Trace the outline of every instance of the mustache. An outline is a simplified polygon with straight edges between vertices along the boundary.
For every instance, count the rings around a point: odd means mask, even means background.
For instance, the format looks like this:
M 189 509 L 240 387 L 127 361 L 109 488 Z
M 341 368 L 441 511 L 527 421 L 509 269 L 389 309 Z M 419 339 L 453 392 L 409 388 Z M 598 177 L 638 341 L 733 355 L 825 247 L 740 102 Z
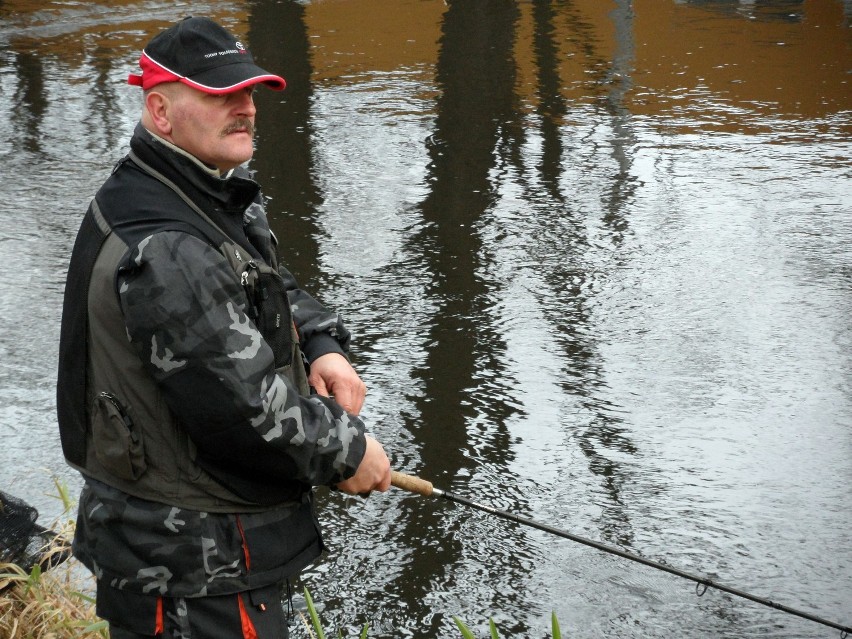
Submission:
M 249 118 L 239 118 L 224 128 L 220 135 L 223 137 L 240 130 L 245 129 L 252 138 L 255 133 L 255 125 Z

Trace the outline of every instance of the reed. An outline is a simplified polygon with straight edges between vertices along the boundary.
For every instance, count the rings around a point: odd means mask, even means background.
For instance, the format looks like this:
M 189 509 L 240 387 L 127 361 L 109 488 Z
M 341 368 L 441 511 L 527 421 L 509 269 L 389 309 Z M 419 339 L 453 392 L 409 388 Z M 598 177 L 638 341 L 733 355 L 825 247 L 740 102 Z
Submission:
M 2 564 L 0 568 L 0 588 L 7 587 L 0 599 L 0 636 L 10 639 L 58 639 L 68 637 L 83 639 L 108 639 L 107 623 L 96 618 L 93 598 L 77 589 L 71 582 L 71 566 L 56 568 L 43 574 L 37 566 L 28 574 L 14 564 Z M 58 574 L 65 571 L 66 575 Z
M 3 593 L 0 603 L 0 637 L 10 639 L 109 639 L 108 624 L 96 616 L 93 597 L 80 590 L 80 566 L 71 558 L 64 565 L 43 573 L 37 565 L 29 574 L 14 564 L 0 564 L 0 589 Z M 314 639 L 326 639 L 326 635 L 307 587 L 304 592 L 308 615 L 302 615 L 302 620 L 310 637 Z M 475 639 L 475 634 L 457 617 L 453 617 L 463 639 Z M 562 639 L 555 613 L 552 617 L 552 639 Z M 489 618 L 490 639 L 500 639 L 496 624 Z M 367 639 L 369 629 L 366 623 L 360 632 L 359 639 Z M 339 631 L 336 638 L 342 639 L 344 635 Z
M 0 564 L 0 637 L 7 639 L 108 639 L 107 624 L 96 617 L 93 597 L 84 591 L 94 592 L 94 583 L 86 580 L 85 571 L 80 564 L 71 558 L 46 572 L 37 565 L 29 572 L 14 564 Z M 53 556 L 68 553 L 67 540 L 73 538 L 74 520 L 67 516 L 73 506 L 66 487 L 55 480 L 58 495 L 65 507 L 63 518 L 52 527 L 57 534 L 50 546 L 43 549 L 42 555 L 46 560 Z
M 0 638 L 9 639 L 109 639 L 108 623 L 95 615 L 94 580 L 80 563 L 72 557 L 45 572 L 37 565 L 29 572 L 14 564 L 0 564 Z M 75 507 L 65 485 L 55 480 L 58 497 L 64 505 L 64 515 L 51 527 L 56 534 L 53 544 L 42 552 L 43 558 L 68 553 L 67 540 L 73 538 L 75 522 L 69 515 Z M 308 635 L 314 639 L 327 639 L 309 590 L 305 587 L 304 594 L 308 614 L 299 613 Z M 463 639 L 475 639 L 472 631 L 457 617 L 452 617 Z M 562 639 L 557 618 L 552 614 L 552 639 Z M 493 620 L 489 619 L 490 639 L 499 639 L 498 630 Z M 359 633 L 359 639 L 367 639 L 369 628 L 366 623 Z M 336 638 L 343 639 L 342 631 L 338 631 Z
M 453 617 L 453 619 L 462 634 L 463 639 L 476 639 L 475 636 L 469 628 L 457 617 Z M 561 639 L 561 633 L 557 618 L 554 612 L 551 614 L 552 634 L 552 639 Z M 493 619 L 489 619 L 489 627 L 491 639 L 500 639 L 498 629 Z
M 304 588 L 304 595 L 308 614 L 307 618 L 301 611 L 302 620 L 307 630 L 309 636 L 313 639 L 325 639 L 325 634 L 311 596 L 307 588 Z M 473 633 L 459 617 L 452 617 L 460 632 L 463 639 L 477 639 Z M 556 614 L 551 613 L 552 639 L 561 639 L 561 631 Z M 500 639 L 498 628 L 493 619 L 489 619 L 490 639 Z M 366 623 L 360 632 L 359 639 L 367 639 L 369 627 Z M 337 639 L 344 639 L 342 632 L 338 631 Z

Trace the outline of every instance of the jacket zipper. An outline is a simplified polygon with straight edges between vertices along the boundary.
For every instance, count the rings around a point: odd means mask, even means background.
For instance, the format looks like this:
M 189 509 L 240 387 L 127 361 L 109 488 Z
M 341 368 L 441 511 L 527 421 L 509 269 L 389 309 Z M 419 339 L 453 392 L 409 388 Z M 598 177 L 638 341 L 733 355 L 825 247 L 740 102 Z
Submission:
M 115 396 L 108 392 L 104 391 L 98 395 L 113 405 L 126 427 L 133 443 L 137 444 L 139 440 L 139 437 L 134 428 L 132 421 L 121 404 Z

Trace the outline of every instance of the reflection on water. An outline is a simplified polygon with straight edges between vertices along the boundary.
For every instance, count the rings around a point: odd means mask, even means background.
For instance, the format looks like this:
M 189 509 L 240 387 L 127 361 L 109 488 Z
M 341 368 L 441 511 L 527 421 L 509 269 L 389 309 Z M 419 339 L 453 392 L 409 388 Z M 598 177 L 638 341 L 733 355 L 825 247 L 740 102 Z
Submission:
M 422 474 L 443 488 L 847 624 L 852 588 L 850 509 L 852 394 L 850 167 L 849 4 L 840 1 L 534 0 L 266 2 L 192 4 L 246 35 L 259 62 L 286 75 L 285 93 L 259 92 L 259 150 L 251 165 L 264 187 L 286 262 L 308 288 L 343 312 L 357 337 L 356 364 L 371 388 L 364 415 L 400 469 Z M 60 302 L 68 253 L 86 203 L 122 152 L 139 113 L 138 94 L 123 83 L 149 33 L 184 14 L 184 7 L 141 2 L 73 4 L 16 0 L 0 3 L 0 154 L 3 166 L 0 254 L 11 267 L 0 271 L 0 484 L 54 516 L 51 473 L 80 486 L 62 462 L 55 430 L 53 389 Z M 506 637 L 546 637 L 551 610 L 571 637 L 820 637 L 822 627 L 713 592 L 697 600 L 688 583 L 462 507 L 393 492 L 364 501 L 319 491 L 330 553 L 304 575 L 329 625 L 353 630 L 368 621 L 374 637 L 455 637 L 454 614 L 484 633 L 492 615 Z
M 265 194 L 277 211 L 276 230 L 282 253 L 287 256 L 287 266 L 299 275 L 301 284 L 308 290 L 315 290 L 319 286 L 320 270 L 317 263 L 319 232 L 316 217 L 322 198 L 317 182 L 317 169 L 310 142 L 315 134 L 313 120 L 310 111 L 313 94 L 311 75 L 309 35 L 304 20 L 305 6 L 297 3 L 277 3 L 257 2 L 250 15 L 248 38 L 250 42 L 276 42 L 278 46 L 258 50 L 254 53 L 257 63 L 266 69 L 277 69 L 286 76 L 288 86 L 283 94 L 263 91 L 257 93 L 258 109 L 262 112 L 273 112 L 276 117 L 264 119 L 259 129 L 258 147 L 271 146 L 284 152 L 258 155 L 253 167 L 261 175 L 270 177 L 263 184 Z
M 469 486 L 469 478 L 484 463 L 496 477 L 505 474 L 507 458 L 511 458 L 511 438 L 506 421 L 515 413 L 514 384 L 506 363 L 505 331 L 495 301 L 505 297 L 502 280 L 490 276 L 494 259 L 485 248 L 481 232 L 498 195 L 489 174 L 503 162 L 501 131 L 512 128 L 516 117 L 512 49 L 519 9 L 511 0 L 489 3 L 487 10 L 479 3 L 452 3 L 443 20 L 435 80 L 440 91 L 434 123 L 426 142 L 429 152 L 426 179 L 430 191 L 418 206 L 419 230 L 409 236 L 401 256 L 408 270 L 423 273 L 423 293 L 432 310 L 420 332 L 427 356 L 410 374 L 419 393 L 414 401 L 414 413 L 404 421 L 419 457 L 418 468 L 450 488 L 460 479 L 462 487 Z M 496 565 L 483 567 L 476 581 L 466 580 L 466 537 L 480 540 L 484 531 L 472 533 L 464 520 L 449 524 L 439 511 L 431 522 L 409 517 L 405 538 L 445 538 L 439 546 L 417 545 L 403 573 L 414 601 L 427 600 L 430 607 L 448 608 L 448 585 L 453 598 L 487 601 L 489 608 L 521 586 L 524 572 L 520 564 L 522 557 L 512 552 L 512 536 L 495 529 L 487 545 Z M 431 595 L 435 587 L 421 577 L 434 572 L 437 565 L 444 592 Z M 437 636 L 440 619 L 433 617 L 423 631 Z

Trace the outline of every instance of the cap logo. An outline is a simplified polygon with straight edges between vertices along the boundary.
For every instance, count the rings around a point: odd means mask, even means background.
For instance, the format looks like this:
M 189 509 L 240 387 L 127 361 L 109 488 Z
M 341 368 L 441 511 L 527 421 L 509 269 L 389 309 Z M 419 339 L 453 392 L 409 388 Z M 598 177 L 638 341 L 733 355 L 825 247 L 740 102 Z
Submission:
M 218 52 L 208 53 L 203 56 L 207 59 L 226 55 L 240 53 L 235 49 L 228 50 L 224 50 Z

